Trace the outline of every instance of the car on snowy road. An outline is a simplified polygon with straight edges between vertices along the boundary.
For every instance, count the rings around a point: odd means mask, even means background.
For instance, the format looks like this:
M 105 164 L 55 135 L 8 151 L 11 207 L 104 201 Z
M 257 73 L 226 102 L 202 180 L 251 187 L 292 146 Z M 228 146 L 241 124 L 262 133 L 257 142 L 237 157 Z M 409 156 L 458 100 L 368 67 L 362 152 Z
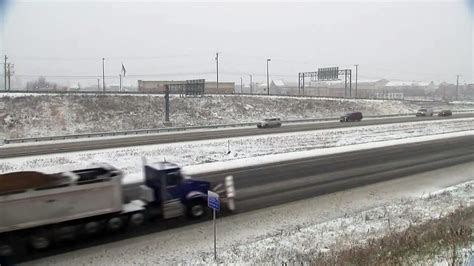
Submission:
M 268 118 L 270 119 L 265 119 L 262 121 L 258 123 L 257 122 L 257 127 L 260 128 L 270 128 L 281 127 L 282 123 L 280 119 L 281 118 Z
M 434 112 L 432 108 L 422 108 L 418 110 L 416 114 L 417 117 L 428 116 L 433 116 Z
M 361 112 L 352 112 L 350 113 L 344 114 L 344 115 L 340 117 L 340 122 L 353 122 L 358 121 L 360 122 L 362 120 L 363 116 Z
M 443 110 L 439 112 L 438 115 L 439 116 L 452 116 L 452 111 L 450 110 Z

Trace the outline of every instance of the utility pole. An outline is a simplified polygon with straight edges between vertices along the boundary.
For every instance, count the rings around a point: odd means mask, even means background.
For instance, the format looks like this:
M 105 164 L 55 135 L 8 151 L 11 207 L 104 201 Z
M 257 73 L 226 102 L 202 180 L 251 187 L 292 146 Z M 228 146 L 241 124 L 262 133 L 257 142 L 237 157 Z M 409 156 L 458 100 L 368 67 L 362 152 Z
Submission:
M 103 84 L 103 90 L 105 93 L 105 58 L 102 58 L 102 62 L 103 74 L 102 72 L 103 76 L 102 74 L 103 78 L 102 80 Z
M 98 84 L 97 82 L 98 88 L 99 93 L 100 91 L 100 78 L 98 78 L 97 80 Z
M 456 101 L 458 101 L 458 97 L 459 91 L 458 92 L 459 84 L 459 76 L 461 75 L 457 75 L 456 90 Z
M 358 67 L 359 65 L 357 64 L 355 65 L 356 69 L 356 75 L 355 90 L 355 98 L 357 98 L 358 84 Z
M 8 80 L 8 91 L 12 90 L 11 89 L 11 77 L 13 65 L 10 63 L 7 64 Z
M 251 74 L 249 75 L 250 79 L 250 94 L 253 94 L 253 84 L 251 83 L 253 83 L 252 79 L 252 75 Z
M 4 88 L 6 92 L 7 89 L 7 60 L 8 58 L 6 54 L 4 57 Z
M 220 92 L 219 91 L 219 54 L 220 53 L 216 52 L 216 59 L 215 57 L 216 63 L 216 81 L 217 79 L 216 84 L 216 93 Z
M 243 92 L 243 79 L 241 76 L 240 81 L 240 86 L 241 90 L 240 91 L 242 95 Z
M 271 60 L 272 59 L 267 59 L 266 63 L 267 63 L 266 67 L 267 66 L 266 70 L 268 71 L 266 71 L 267 77 L 267 94 L 270 95 L 269 84 L 269 63 Z
M 442 98 L 444 102 L 445 100 L 445 86 L 443 86 L 443 95 Z

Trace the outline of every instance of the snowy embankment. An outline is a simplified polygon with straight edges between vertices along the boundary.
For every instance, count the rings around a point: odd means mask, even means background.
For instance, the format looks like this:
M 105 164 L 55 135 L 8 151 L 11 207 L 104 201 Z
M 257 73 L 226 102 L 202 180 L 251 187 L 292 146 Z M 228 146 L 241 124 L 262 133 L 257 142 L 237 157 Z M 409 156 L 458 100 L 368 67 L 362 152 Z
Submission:
M 255 211 L 217 219 L 217 236 L 218 262 L 225 264 L 233 263 L 242 264 L 279 264 L 286 262 L 298 264 L 313 261 L 321 254 L 329 254 L 356 245 L 364 245 L 371 238 L 378 238 L 390 232 L 403 230 L 409 226 L 420 224 L 430 219 L 443 217 L 461 205 L 470 206 L 474 201 L 473 195 L 474 191 L 474 162 L 362 187 Z M 67 253 L 33 262 L 33 264 L 64 265 L 83 265 L 87 264 L 104 265 L 157 264 L 161 265 L 190 264 L 213 264 L 213 248 L 212 222 L 210 221 L 143 236 Z
M 164 100 L 162 96 L 136 95 L 62 95 L 58 94 L 46 95 L 20 95 L 0 94 L 0 131 L 4 130 L 8 138 L 17 138 L 113 131 L 158 128 L 164 126 Z M 311 98 L 240 96 L 218 96 L 214 95 L 200 98 L 187 98 L 171 97 L 171 121 L 174 126 L 191 126 L 251 122 L 270 117 L 279 117 L 284 120 L 309 118 L 336 117 L 345 112 L 354 111 L 360 111 L 365 115 L 379 115 L 412 113 L 421 106 L 414 103 L 397 101 Z M 472 105 L 460 104 L 449 106 L 434 106 L 438 109 L 446 108 L 453 109 L 474 109 Z
M 310 131 L 224 139 L 175 143 L 100 150 L 5 159 L 0 161 L 0 173 L 30 170 L 38 170 L 48 172 L 55 172 L 87 167 L 95 163 L 105 162 L 113 165 L 123 170 L 127 175 L 125 182 L 135 182 L 141 178 L 141 157 L 145 157 L 150 162 L 154 162 L 166 160 L 184 166 L 187 173 L 194 174 L 211 170 L 215 171 L 235 167 L 323 155 L 414 142 L 474 134 L 474 118 L 465 118 L 446 121 L 430 121 L 356 127 Z

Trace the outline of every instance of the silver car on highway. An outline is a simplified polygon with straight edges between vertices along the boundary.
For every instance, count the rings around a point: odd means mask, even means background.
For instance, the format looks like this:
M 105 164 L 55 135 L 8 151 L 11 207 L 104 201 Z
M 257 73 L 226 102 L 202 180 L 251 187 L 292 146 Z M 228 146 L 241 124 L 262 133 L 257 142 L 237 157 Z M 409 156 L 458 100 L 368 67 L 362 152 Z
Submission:
M 433 116 L 434 113 L 433 108 L 428 107 L 424 107 L 424 108 L 419 109 L 416 114 L 417 117 L 429 116 Z
M 260 128 L 270 128 L 281 127 L 282 124 L 280 118 L 268 118 L 270 119 L 265 119 L 262 121 L 258 123 L 257 122 L 257 127 Z

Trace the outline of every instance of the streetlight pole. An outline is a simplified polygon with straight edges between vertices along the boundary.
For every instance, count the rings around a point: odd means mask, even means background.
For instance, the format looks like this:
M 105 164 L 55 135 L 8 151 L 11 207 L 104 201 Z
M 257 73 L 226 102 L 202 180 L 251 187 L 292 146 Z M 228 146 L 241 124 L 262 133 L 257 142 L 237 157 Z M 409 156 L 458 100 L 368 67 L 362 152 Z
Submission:
M 267 65 L 266 66 L 267 82 L 267 94 L 270 95 L 269 84 L 269 63 L 271 60 L 272 59 L 267 59 L 266 61 Z
M 217 79 L 216 84 L 216 93 L 220 92 L 219 91 L 219 54 L 220 53 L 216 52 L 216 59 L 215 57 L 216 63 L 216 81 Z
M 459 93 L 458 89 L 459 87 L 459 76 L 461 75 L 457 75 L 456 88 L 456 101 L 458 101 L 458 97 Z
M 250 94 L 253 94 L 253 84 L 251 83 L 253 83 L 252 79 L 252 75 L 251 74 L 249 75 L 250 79 Z
M 12 70 L 12 69 L 14 65 L 10 63 L 8 63 L 8 70 L 7 68 L 8 76 L 8 91 L 12 90 L 11 89 L 11 76 L 13 71 Z
M 105 58 L 102 58 L 102 64 L 103 72 L 103 76 L 102 74 L 103 78 L 102 80 L 103 82 L 103 90 L 105 93 Z
M 357 98 L 358 86 L 358 67 L 359 65 L 357 64 L 355 65 L 356 69 L 356 75 L 355 90 L 355 98 Z
M 4 57 L 4 88 L 6 92 L 7 89 L 7 60 L 8 58 L 6 54 Z
M 240 91 L 242 95 L 243 92 L 243 79 L 241 76 L 240 81 L 240 86 L 241 90 Z

